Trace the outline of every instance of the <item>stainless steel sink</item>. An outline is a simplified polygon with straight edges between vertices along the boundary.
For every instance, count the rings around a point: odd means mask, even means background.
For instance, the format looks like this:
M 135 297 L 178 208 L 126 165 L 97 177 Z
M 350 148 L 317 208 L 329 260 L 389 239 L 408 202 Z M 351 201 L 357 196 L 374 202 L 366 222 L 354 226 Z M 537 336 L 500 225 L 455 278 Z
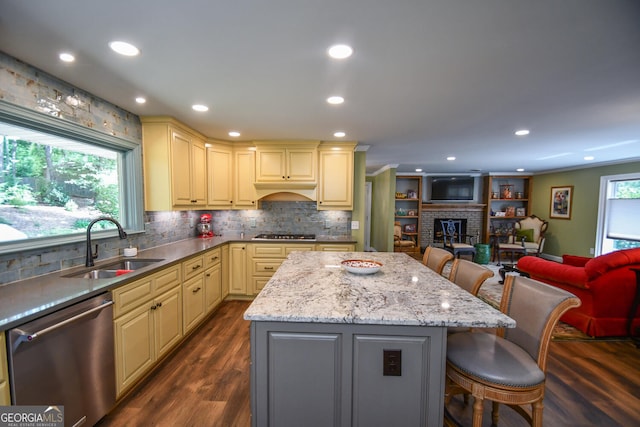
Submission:
M 132 259 L 130 260 L 122 260 L 104 265 L 95 267 L 65 276 L 63 277 L 76 278 L 101 279 L 114 277 L 125 274 L 156 263 L 164 260 L 162 259 Z

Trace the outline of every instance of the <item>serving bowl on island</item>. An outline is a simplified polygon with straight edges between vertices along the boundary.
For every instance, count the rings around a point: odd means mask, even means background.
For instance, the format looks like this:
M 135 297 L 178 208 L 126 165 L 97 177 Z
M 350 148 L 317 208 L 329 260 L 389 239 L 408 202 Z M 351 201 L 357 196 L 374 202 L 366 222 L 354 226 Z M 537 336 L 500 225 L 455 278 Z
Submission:
M 341 262 L 342 267 L 349 272 L 356 274 L 373 274 L 379 271 L 382 266 L 382 263 L 372 260 L 362 260 L 353 259 L 349 260 L 345 260 Z

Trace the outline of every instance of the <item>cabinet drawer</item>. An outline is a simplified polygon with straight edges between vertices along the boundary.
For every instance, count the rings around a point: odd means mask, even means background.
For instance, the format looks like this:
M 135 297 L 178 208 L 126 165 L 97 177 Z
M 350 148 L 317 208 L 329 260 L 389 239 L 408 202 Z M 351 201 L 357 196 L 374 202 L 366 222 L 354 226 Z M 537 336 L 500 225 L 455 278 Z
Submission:
M 203 272 L 204 270 L 204 259 L 202 255 L 195 257 L 183 262 L 182 267 L 183 265 L 183 280 L 187 280 L 194 276 Z
M 116 289 L 112 293 L 114 304 L 114 319 L 130 311 L 145 302 L 151 299 L 153 295 L 152 282 L 151 277 L 148 277 Z
M 318 244 L 316 248 L 317 251 L 329 251 L 346 252 L 350 252 L 355 250 L 355 245 L 353 244 Z
M 315 249 L 315 244 L 295 244 L 291 245 L 285 245 L 284 248 L 285 256 L 288 256 L 291 252 L 296 251 L 314 251 Z
M 285 249 L 283 245 L 279 244 L 251 244 L 252 250 L 252 254 L 254 258 L 258 257 L 263 258 L 279 258 L 277 257 L 285 258 Z
M 221 262 L 221 252 L 220 248 L 216 248 L 205 253 L 203 257 L 204 259 L 204 265 L 205 269 L 207 269 Z
M 282 264 L 283 260 L 281 259 L 254 259 L 253 262 L 253 271 L 254 275 L 266 276 L 271 276 L 278 268 Z
M 180 282 L 180 266 L 181 265 L 177 264 L 151 276 L 152 280 L 154 295 L 158 295 L 163 292 L 179 284 Z

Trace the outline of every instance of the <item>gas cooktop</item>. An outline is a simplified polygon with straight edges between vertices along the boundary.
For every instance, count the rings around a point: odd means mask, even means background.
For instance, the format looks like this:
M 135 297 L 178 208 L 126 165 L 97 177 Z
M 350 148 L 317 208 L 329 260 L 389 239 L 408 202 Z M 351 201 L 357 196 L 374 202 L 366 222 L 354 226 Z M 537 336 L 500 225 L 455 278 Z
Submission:
M 268 234 L 259 234 L 252 238 L 252 240 L 315 240 L 316 238 L 315 234 L 295 234 L 291 233 L 275 234 L 276 233 Z

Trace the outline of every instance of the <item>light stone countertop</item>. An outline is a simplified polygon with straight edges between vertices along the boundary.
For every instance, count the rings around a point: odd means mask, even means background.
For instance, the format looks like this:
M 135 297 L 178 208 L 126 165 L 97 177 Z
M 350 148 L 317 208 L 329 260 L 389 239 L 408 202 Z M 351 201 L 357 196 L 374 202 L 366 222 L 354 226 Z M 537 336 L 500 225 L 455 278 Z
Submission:
M 403 253 L 371 252 L 300 252 L 291 253 L 243 315 L 246 320 L 284 322 L 401 325 L 446 327 L 515 327 L 515 321 L 431 270 L 418 261 Z M 348 272 L 341 267 L 341 261 L 350 259 L 370 259 L 384 264 L 379 271 L 370 275 L 361 275 Z

